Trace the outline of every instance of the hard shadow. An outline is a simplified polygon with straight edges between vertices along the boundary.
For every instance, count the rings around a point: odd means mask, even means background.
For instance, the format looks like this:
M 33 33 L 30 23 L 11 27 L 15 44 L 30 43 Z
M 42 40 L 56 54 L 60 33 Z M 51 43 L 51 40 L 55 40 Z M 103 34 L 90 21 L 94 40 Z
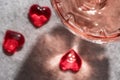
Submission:
M 62 72 L 59 68 L 58 64 L 61 56 L 58 55 L 62 55 L 70 49 L 72 48 L 72 44 L 74 40 L 75 36 L 66 29 L 63 27 L 58 25 L 58 26 L 51 31 L 47 33 L 44 34 L 38 38 L 38 43 L 37 41 L 34 47 L 33 45 L 33 48 L 30 53 L 28 53 L 29 55 L 23 64 L 23 65 L 20 69 L 20 70 L 14 79 L 15 80 L 66 80 L 70 79 L 69 76 L 69 75 L 73 76 L 71 77 L 72 79 L 70 80 L 108 80 L 109 74 L 109 63 L 107 58 L 106 58 L 104 53 L 105 51 L 104 47 L 101 46 L 97 44 L 92 43 L 82 40 L 80 40 L 79 44 L 78 42 L 79 46 L 80 44 L 78 53 L 79 52 L 83 60 L 87 62 L 89 65 L 91 69 L 92 73 L 88 74 L 87 78 L 82 74 L 79 72 L 76 74 L 70 73 L 70 74 Z M 78 75 L 83 75 L 84 76 L 76 76 Z

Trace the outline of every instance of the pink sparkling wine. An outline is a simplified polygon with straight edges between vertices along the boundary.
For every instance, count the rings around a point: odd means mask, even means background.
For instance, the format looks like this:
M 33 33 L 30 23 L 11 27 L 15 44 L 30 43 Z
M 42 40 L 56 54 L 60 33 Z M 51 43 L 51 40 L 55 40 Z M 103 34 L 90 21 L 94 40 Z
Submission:
M 30 20 L 33 25 L 38 28 L 39 27 L 40 27 L 48 22 L 50 18 L 51 14 L 51 9 L 50 11 L 49 7 L 40 7 L 39 5 L 35 4 L 31 6 L 28 14 Z
M 74 72 L 78 72 L 82 64 L 81 57 L 80 59 L 79 55 L 72 49 L 70 50 L 61 58 L 60 62 L 59 66 L 60 64 L 60 69 L 64 71 L 70 70 Z
M 4 51 L 9 55 L 11 55 L 15 53 L 16 51 L 22 47 L 25 41 L 24 36 L 20 33 L 14 31 L 8 30 L 7 31 L 4 38 L 3 47 Z
M 119 15 L 120 9 L 120 0 L 87 0 L 51 0 L 52 4 L 56 11 L 62 21 L 68 28 L 71 31 L 82 38 L 90 41 L 99 43 L 103 43 L 111 41 L 118 40 L 120 39 L 120 13 Z

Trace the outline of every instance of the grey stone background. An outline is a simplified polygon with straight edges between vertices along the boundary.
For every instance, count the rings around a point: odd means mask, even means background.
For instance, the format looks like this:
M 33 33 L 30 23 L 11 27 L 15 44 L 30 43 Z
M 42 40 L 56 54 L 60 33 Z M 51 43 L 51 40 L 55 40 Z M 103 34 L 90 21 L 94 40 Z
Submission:
M 31 61 L 35 55 L 32 56 L 31 54 L 35 54 L 39 52 L 40 50 L 37 51 L 38 46 L 40 48 L 41 48 L 42 53 L 46 51 L 46 48 L 50 48 L 58 50 L 64 50 L 60 52 L 65 52 L 65 49 L 67 50 L 67 48 L 64 49 L 61 48 L 59 49 L 57 41 L 56 40 L 55 42 L 53 37 L 56 36 L 62 38 L 61 35 L 63 35 L 63 41 L 66 40 L 70 40 L 68 38 L 67 36 L 71 35 L 74 36 L 71 33 L 61 26 L 64 26 L 56 15 L 51 5 L 50 0 L 0 0 L 0 80 L 66 80 L 70 79 L 69 77 L 67 78 L 62 79 L 62 78 L 59 79 L 55 77 L 54 79 L 54 75 L 58 76 L 60 75 L 55 74 L 58 72 L 57 69 L 49 72 L 49 74 L 52 73 L 52 78 L 46 74 L 45 73 L 43 74 L 39 72 L 34 73 L 34 70 L 32 71 L 29 70 L 36 68 L 39 69 L 39 68 L 35 66 L 33 61 L 36 61 L 34 60 Z M 84 53 L 81 53 L 81 54 L 85 60 L 86 59 L 87 61 L 91 61 L 91 66 L 92 64 L 94 69 L 95 69 L 97 77 L 95 77 L 92 74 L 90 78 L 79 78 L 82 80 L 120 80 L 120 41 L 118 41 L 102 45 L 100 45 L 88 42 L 83 40 L 80 45 L 81 51 L 83 50 Z M 5 33 L 8 29 L 20 32 L 25 36 L 26 42 L 22 50 L 21 50 L 17 52 L 13 56 L 9 56 L 5 55 L 2 49 L 2 45 L 4 36 Z M 47 24 L 42 27 L 38 29 L 34 28 L 32 24 L 30 23 L 28 19 L 27 14 L 31 5 L 36 3 L 42 6 L 49 6 L 52 11 L 52 15 L 50 20 Z M 41 47 L 42 43 L 40 43 L 38 42 L 42 40 L 46 40 L 46 36 L 51 34 L 47 32 L 49 32 L 51 31 L 55 28 L 61 27 L 63 29 L 55 29 L 56 32 L 53 31 L 52 35 L 48 37 L 54 40 L 48 45 L 49 39 L 48 41 L 47 39 L 46 46 Z M 108 62 L 104 62 L 105 60 L 102 61 L 102 64 L 98 62 L 100 62 L 99 60 L 97 63 L 97 59 L 100 55 L 97 55 L 100 53 L 104 53 L 103 57 L 104 56 L 107 60 L 107 61 Z M 71 80 L 78 80 L 80 79 L 74 76 L 74 78 L 71 77 Z M 104 51 L 100 52 L 101 49 L 98 48 L 101 48 L 96 46 L 102 46 L 104 49 Z M 92 52 L 97 54 L 94 54 L 93 54 L 88 50 L 93 50 Z M 40 73 L 43 76 L 42 79 L 40 75 L 36 75 Z M 97 58 L 92 61 L 92 57 L 93 57 Z M 108 74 L 107 75 L 107 78 L 105 78 L 106 76 L 104 73 Z M 57 45 L 57 49 L 53 47 Z M 52 56 L 52 54 L 48 54 L 48 56 Z M 91 55 L 86 54 L 88 53 L 91 53 Z M 48 60 L 45 58 L 39 58 L 43 59 Z M 51 47 L 49 47 L 51 45 L 55 45 Z M 22 70 L 21 72 L 21 68 L 25 68 Z M 69 41 L 68 42 L 68 44 L 66 44 L 68 47 Z M 99 66 L 94 66 L 94 64 L 97 65 Z M 90 58 L 90 60 L 88 59 L 85 58 Z M 30 68 L 30 69 L 27 70 L 27 68 Z M 36 44 L 37 42 L 40 44 Z M 37 48 L 35 47 L 33 46 L 37 46 Z M 41 63 L 42 66 L 42 64 L 44 60 Z M 100 74 L 98 75 L 97 75 L 97 73 L 98 73 Z M 27 77 L 25 76 L 29 76 L 29 78 Z M 76 37 L 75 34 L 74 37 Z M 88 52 L 86 51 L 87 49 L 88 51 Z M 93 77 L 95 78 L 92 78 L 92 75 Z M 28 58 L 28 63 L 27 61 Z M 94 61 L 95 60 L 96 60 L 96 62 Z M 34 65 L 34 66 L 30 66 L 33 65 Z M 56 41 L 56 45 L 55 43 Z M 98 68 L 98 72 L 97 71 Z

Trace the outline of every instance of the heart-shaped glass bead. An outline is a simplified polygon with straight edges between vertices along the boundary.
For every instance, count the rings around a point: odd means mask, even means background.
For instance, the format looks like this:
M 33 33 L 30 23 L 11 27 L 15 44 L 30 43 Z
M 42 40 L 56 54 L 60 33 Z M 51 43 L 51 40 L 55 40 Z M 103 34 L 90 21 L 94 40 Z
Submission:
M 50 18 L 51 14 L 51 9 L 50 11 L 49 7 L 42 7 L 37 4 L 33 4 L 30 8 L 28 15 L 29 18 L 31 22 L 34 26 L 38 28 L 39 27 L 40 27 L 48 22 Z
M 60 69 L 64 71 L 70 70 L 74 72 L 78 72 L 80 68 L 82 63 L 81 59 L 77 53 L 72 49 L 71 49 L 61 58 L 60 62 L 59 66 L 60 64 Z
M 4 51 L 9 55 L 11 55 L 15 53 L 16 51 L 22 47 L 25 41 L 24 36 L 20 33 L 14 31 L 8 30 L 7 30 L 4 38 L 3 47 Z

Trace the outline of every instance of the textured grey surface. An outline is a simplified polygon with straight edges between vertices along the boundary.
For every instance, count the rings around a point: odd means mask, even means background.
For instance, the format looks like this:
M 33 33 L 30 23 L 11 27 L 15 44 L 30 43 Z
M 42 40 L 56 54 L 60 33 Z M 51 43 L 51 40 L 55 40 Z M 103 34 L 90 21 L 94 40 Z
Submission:
M 74 43 L 74 38 L 76 38 L 77 37 L 71 34 L 71 33 L 61 26 L 63 26 L 59 19 L 56 15 L 53 9 L 49 0 L 0 0 L 0 80 L 120 80 L 120 57 L 120 41 L 115 42 L 102 45 L 100 45 L 92 43 L 82 40 L 80 40 L 78 51 L 81 55 L 83 59 L 88 66 L 87 67 L 76 74 L 68 73 L 64 73 L 58 69 L 58 66 L 54 67 L 59 62 L 55 62 L 56 58 L 54 60 L 54 57 L 58 55 L 63 53 L 72 47 L 72 43 Z M 25 36 L 26 42 L 22 50 L 18 52 L 16 52 L 16 54 L 12 56 L 8 56 L 3 53 L 2 48 L 2 44 L 4 36 L 5 33 L 7 29 L 14 30 L 20 32 Z M 27 14 L 30 6 L 35 3 L 36 3 L 42 6 L 48 6 L 50 7 L 52 11 L 52 15 L 50 21 L 45 25 L 41 28 L 37 29 L 33 27 L 33 26 L 29 21 L 27 17 Z M 52 60 L 55 65 L 51 65 L 51 60 Z M 83 71 L 84 73 L 81 72 Z

